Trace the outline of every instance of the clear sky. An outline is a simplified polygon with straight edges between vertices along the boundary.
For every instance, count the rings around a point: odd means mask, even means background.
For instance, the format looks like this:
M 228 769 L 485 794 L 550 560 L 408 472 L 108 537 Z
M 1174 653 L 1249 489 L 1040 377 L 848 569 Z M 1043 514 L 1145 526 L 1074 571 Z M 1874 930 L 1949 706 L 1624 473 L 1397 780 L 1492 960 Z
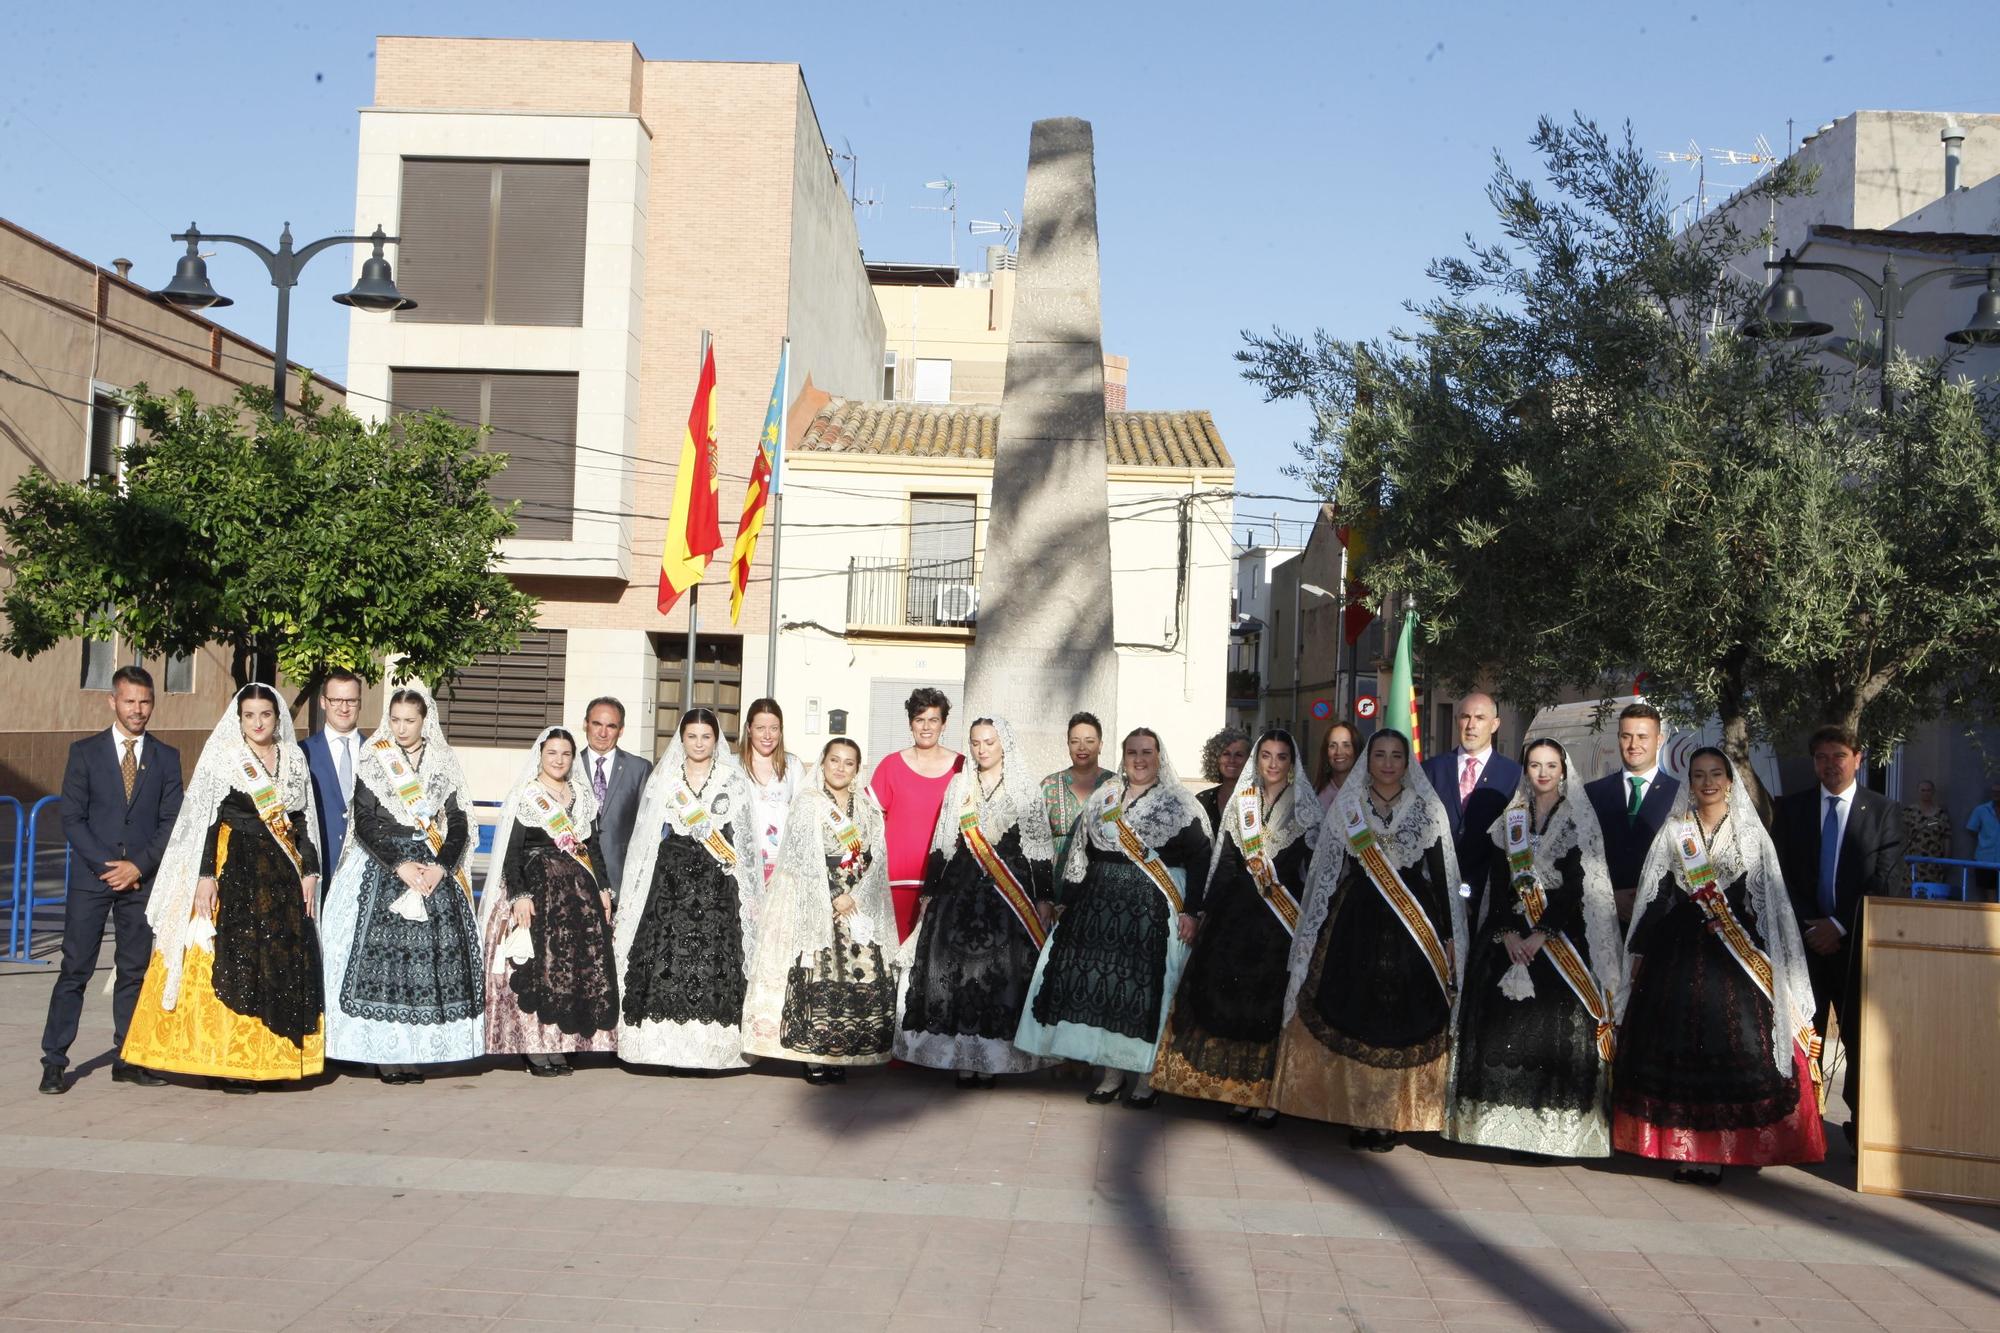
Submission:
M 1299 492 L 1281 473 L 1305 424 L 1297 406 L 1264 404 L 1231 360 L 1246 326 L 1369 336 L 1396 324 L 1402 301 L 1426 293 L 1425 261 L 1493 228 L 1483 193 L 1495 149 L 1520 160 L 1537 115 L 1578 110 L 1609 124 L 1629 119 L 1649 149 L 1777 147 L 1857 108 L 2000 111 L 1991 32 L 1978 6 L 1830 0 L 1811 6 L 1693 4 L 1091 4 L 515 3 L 273 7 L 96 3 L 15 7 L 0 60 L 0 214 L 100 263 L 131 257 L 136 280 L 156 287 L 170 277 L 177 249 L 166 237 L 189 223 L 274 240 L 287 219 L 300 242 L 352 228 L 357 109 L 372 100 L 374 37 L 389 33 L 633 40 L 647 58 L 800 61 L 827 139 L 859 156 L 859 189 L 881 201 L 859 221 L 870 259 L 943 261 L 949 241 L 929 179 L 959 182 L 959 258 L 973 267 L 985 240 L 966 235 L 965 222 L 1019 211 L 1030 121 L 1077 114 L 1095 123 L 1107 350 L 1131 357 L 1131 406 L 1212 410 L 1249 491 Z M 295 296 L 292 355 L 337 380 L 345 375 L 346 311 L 326 299 L 347 284 L 343 259 L 318 259 Z M 238 302 L 218 318 L 268 345 L 274 295 L 254 257 L 226 249 L 210 262 L 211 279 Z M 1243 499 L 1237 514 L 1305 514 L 1304 507 Z M 1691 170 L 1667 164 L 1677 194 L 1694 193 Z M 1722 168 L 1711 179 L 1742 184 L 1749 170 Z

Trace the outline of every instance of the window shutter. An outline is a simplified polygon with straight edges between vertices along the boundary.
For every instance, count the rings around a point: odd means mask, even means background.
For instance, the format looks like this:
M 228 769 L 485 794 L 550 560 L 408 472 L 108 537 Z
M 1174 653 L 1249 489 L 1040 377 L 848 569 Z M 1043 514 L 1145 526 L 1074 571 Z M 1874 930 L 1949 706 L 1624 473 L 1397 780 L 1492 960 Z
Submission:
M 395 272 L 399 288 L 419 303 L 414 310 L 400 312 L 395 318 L 417 322 L 480 324 L 490 322 L 489 286 L 492 272 L 492 200 L 495 170 L 489 161 L 404 159 Z
M 505 325 L 581 326 L 582 317 L 588 163 L 512 162 L 499 164 L 498 224 L 495 230 L 495 295 L 492 322 Z
M 484 655 L 457 673 L 439 694 L 440 720 L 451 744 L 510 748 L 530 746 L 544 728 L 562 722 L 566 666 L 566 630 L 524 632 L 515 653 Z
M 956 709 L 963 700 L 962 681 L 922 678 L 874 678 L 869 685 L 869 732 L 861 742 L 865 747 L 863 758 L 863 779 L 872 776 L 875 765 L 888 754 L 909 746 L 910 738 L 905 703 L 912 691 L 922 685 L 940 689 Z
M 910 562 L 913 567 L 935 565 L 950 562 L 964 562 L 964 577 L 970 579 L 977 498 L 970 496 L 914 496 L 911 501 L 909 548 Z
M 511 456 L 507 470 L 490 481 L 489 489 L 498 499 L 522 501 L 516 517 L 520 537 L 565 540 L 572 536 L 578 377 L 573 374 L 491 374 L 489 424 L 494 428 L 486 447 Z

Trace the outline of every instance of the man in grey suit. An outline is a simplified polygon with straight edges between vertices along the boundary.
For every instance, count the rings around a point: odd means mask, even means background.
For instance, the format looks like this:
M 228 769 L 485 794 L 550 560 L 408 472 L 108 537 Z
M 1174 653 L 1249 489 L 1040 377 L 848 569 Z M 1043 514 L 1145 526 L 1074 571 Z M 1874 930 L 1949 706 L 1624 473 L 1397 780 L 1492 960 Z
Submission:
M 588 782 L 600 808 L 598 824 L 606 885 L 615 894 L 619 888 L 627 847 L 633 832 L 638 806 L 651 766 L 642 758 L 618 746 L 625 724 L 625 706 L 615 698 L 601 697 L 591 701 L 586 712 L 585 727 L 586 747 L 579 759 L 583 780 Z

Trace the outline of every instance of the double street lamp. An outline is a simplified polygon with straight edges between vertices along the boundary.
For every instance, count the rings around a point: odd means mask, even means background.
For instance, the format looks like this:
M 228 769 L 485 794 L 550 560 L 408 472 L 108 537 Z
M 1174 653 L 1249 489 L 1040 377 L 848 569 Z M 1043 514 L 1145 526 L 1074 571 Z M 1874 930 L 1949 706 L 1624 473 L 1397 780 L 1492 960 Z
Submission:
M 1984 274 L 1987 288 L 1978 298 L 1972 320 L 1966 326 L 1945 335 L 1946 341 L 1961 346 L 2000 346 L 2000 259 L 1981 267 L 1954 265 L 1925 272 L 1906 282 L 1900 279 L 1893 254 L 1885 258 L 1879 280 L 1856 268 L 1836 263 L 1800 261 L 1787 249 L 1780 260 L 1766 262 L 1766 269 L 1778 269 L 1778 278 L 1769 289 L 1761 311 L 1745 320 L 1739 332 L 1760 339 L 1791 340 L 1821 336 L 1832 332 L 1832 324 L 1811 317 L 1793 274 L 1799 270 L 1835 273 L 1866 293 L 1881 326 L 1882 375 L 1879 401 L 1885 414 L 1895 405 L 1888 369 L 1895 352 L 1895 326 L 1904 314 L 1908 296 L 1940 277 Z
M 378 226 L 371 236 L 330 236 L 295 250 L 288 222 L 275 251 L 249 238 L 227 234 L 203 234 L 191 223 L 187 232 L 173 235 L 172 240 L 186 243 L 187 252 L 179 259 L 173 280 L 157 294 L 171 304 L 192 311 L 220 308 L 234 303 L 211 286 L 198 245 L 205 240 L 231 243 L 252 251 L 263 261 L 278 292 L 277 325 L 273 357 L 273 419 L 283 419 L 288 369 L 287 349 L 291 289 L 296 285 L 299 271 L 319 252 L 336 245 L 373 245 L 373 254 L 363 264 L 361 276 L 351 290 L 331 298 L 337 303 L 372 312 L 389 312 L 415 308 L 417 303 L 396 289 L 383 247 L 399 241 Z

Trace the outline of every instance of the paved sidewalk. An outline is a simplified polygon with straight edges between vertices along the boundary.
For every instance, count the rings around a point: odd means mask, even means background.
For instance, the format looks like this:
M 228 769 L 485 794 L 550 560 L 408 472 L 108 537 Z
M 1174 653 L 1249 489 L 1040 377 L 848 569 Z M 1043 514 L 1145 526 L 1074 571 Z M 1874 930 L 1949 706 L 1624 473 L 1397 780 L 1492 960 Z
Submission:
M 93 985 L 79 1083 L 62 1099 L 35 1094 L 40 1027 L 53 968 L 0 968 L 0 1331 L 86 1326 L 269 1329 L 571 1330 L 590 1327 L 966 1333 L 977 1329 L 1701 1329 L 2000 1328 L 2000 1209 L 1942 1207 L 1855 1195 L 1845 1153 L 1824 1169 L 1734 1173 L 1720 1190 L 1674 1185 L 1651 1163 L 1525 1165 L 1425 1139 L 1385 1156 L 1352 1153 L 1334 1128 L 1288 1121 L 1271 1133 L 1225 1122 L 1220 1108 L 1166 1099 L 1151 1113 L 1085 1105 L 1085 1084 L 1043 1075 L 961 1093 L 948 1076 L 912 1069 L 857 1071 L 846 1086 L 817 1089 L 775 1070 L 688 1080 L 590 1068 L 558 1081 L 497 1067 L 394 1088 L 355 1076 L 243 1099 L 192 1087 L 140 1088 L 110 1083 L 107 1003 Z

